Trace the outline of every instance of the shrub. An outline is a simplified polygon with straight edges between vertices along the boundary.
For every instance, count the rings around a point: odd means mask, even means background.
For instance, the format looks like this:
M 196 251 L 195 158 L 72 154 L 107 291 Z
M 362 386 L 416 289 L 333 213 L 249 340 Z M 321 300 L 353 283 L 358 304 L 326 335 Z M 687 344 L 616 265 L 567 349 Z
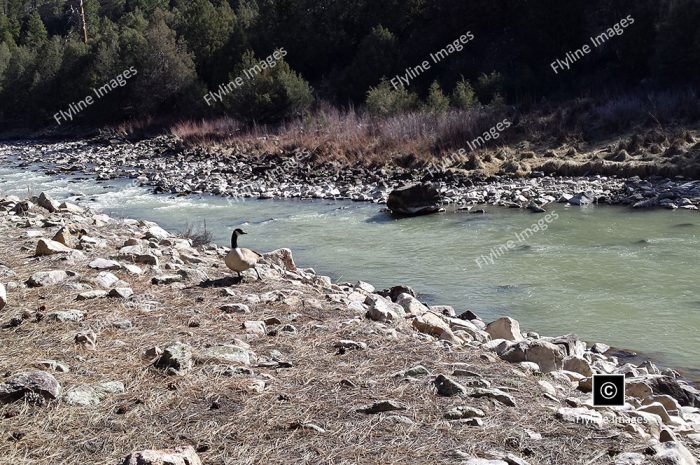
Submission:
M 452 94 L 452 102 L 455 107 L 465 110 L 476 107 L 478 103 L 474 89 L 468 81 L 463 78 L 456 84 Z
M 371 88 L 367 93 L 366 103 L 368 112 L 374 116 L 388 116 L 416 109 L 418 106 L 418 98 L 416 94 L 408 91 L 404 86 L 394 90 L 387 81 L 383 80 L 379 85 Z
M 426 104 L 427 109 L 432 112 L 437 113 L 445 113 L 449 108 L 449 99 L 444 95 L 440 86 L 438 82 L 434 81 L 429 88 L 429 92 Z

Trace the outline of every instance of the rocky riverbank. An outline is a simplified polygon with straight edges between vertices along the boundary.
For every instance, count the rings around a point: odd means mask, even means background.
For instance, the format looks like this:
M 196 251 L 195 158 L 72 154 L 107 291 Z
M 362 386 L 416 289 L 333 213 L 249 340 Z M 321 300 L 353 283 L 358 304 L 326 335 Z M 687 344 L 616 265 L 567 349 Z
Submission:
M 45 144 L 21 143 L 0 145 L 0 162 L 30 169 L 42 169 L 50 174 L 84 173 L 105 181 L 122 178 L 131 179 L 135 184 L 150 187 L 154 192 L 181 195 L 204 193 L 233 197 L 347 199 L 385 204 L 391 191 L 399 186 L 430 180 L 437 187 L 444 205 L 454 205 L 468 211 L 484 205 L 524 208 L 540 212 L 550 204 L 558 202 L 576 206 L 594 204 L 627 205 L 636 208 L 659 208 L 697 210 L 700 206 L 700 181 L 676 177 L 672 179 L 659 177 L 623 179 L 595 174 L 597 169 L 591 167 L 591 177 L 550 176 L 541 171 L 531 171 L 527 177 L 485 176 L 470 170 L 403 167 L 393 163 L 382 166 L 346 166 L 317 159 L 312 152 L 295 151 L 250 155 L 233 148 L 187 148 L 174 138 L 163 136 L 134 143 L 119 140 L 67 142 Z
M 337 283 L 295 264 L 289 250 L 266 253 L 259 282 L 251 270 L 241 280 L 232 278 L 222 261 L 227 249 L 213 244 L 194 248 L 189 239 L 174 236 L 151 222 L 114 219 L 43 195 L 30 199 L 0 196 L 0 440 L 4 445 L 1 463 L 210 464 L 269 463 L 463 463 L 471 465 L 574 464 L 695 464 L 700 450 L 700 394 L 670 369 L 661 370 L 649 361 L 637 367 L 617 359 L 604 344 L 588 345 L 574 336 L 548 337 L 522 331 L 517 321 L 504 317 L 488 324 L 469 311 L 458 317 L 453 307 L 425 305 L 406 287 L 377 292 L 369 283 Z M 593 407 L 590 391 L 593 373 L 622 373 L 628 378 L 625 407 Z

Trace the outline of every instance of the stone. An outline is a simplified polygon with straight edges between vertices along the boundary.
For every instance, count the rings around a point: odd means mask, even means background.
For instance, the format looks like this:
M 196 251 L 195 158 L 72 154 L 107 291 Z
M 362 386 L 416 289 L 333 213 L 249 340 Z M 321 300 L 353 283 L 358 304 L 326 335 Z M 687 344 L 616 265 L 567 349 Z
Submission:
M 77 301 L 92 300 L 102 298 L 107 296 L 108 292 L 104 290 L 91 290 L 79 294 L 76 299 Z
M 550 383 L 544 380 L 539 380 L 538 383 L 542 388 L 543 391 L 551 396 L 556 396 L 557 392 L 555 387 Z
M 65 246 L 65 245 L 55 241 L 46 239 L 40 239 L 37 244 L 35 256 L 48 256 L 57 254 L 68 253 L 74 251 L 69 247 Z
M 79 322 L 83 320 L 85 316 L 83 312 L 76 310 L 68 310 L 64 311 L 59 311 L 51 312 L 46 315 L 47 320 L 51 321 L 66 322 Z
M 172 235 L 159 226 L 155 225 L 149 228 L 144 236 L 149 239 L 163 240 L 168 238 Z
M 408 408 L 405 404 L 391 400 L 386 401 L 382 401 L 376 402 L 370 406 L 364 407 L 357 409 L 357 411 L 362 413 L 369 414 L 374 414 L 386 412 L 391 411 L 398 411 L 407 410 Z
M 248 305 L 238 303 L 236 304 L 229 304 L 223 305 L 219 307 L 222 312 L 229 314 L 247 314 L 252 313 Z
M 35 365 L 35 366 L 56 372 L 65 373 L 71 372 L 69 366 L 65 363 L 54 360 L 39 360 Z
M 211 347 L 204 350 L 196 358 L 198 363 L 227 364 L 245 365 L 248 366 L 251 362 L 251 353 L 244 348 L 230 344 L 224 344 Z
M 431 375 L 428 369 L 421 365 L 418 365 L 402 371 L 393 375 L 396 377 L 410 377 L 414 378 L 417 377 Z
M 133 452 L 124 459 L 121 465 L 202 465 L 201 460 L 191 445 L 186 447 L 180 447 L 173 450 L 146 450 L 138 452 Z
M 569 356 L 564 358 L 563 363 L 563 369 L 569 371 L 580 374 L 586 377 L 591 377 L 593 374 L 591 367 L 587 360 L 581 357 L 573 356 Z
M 429 311 L 429 308 L 421 303 L 420 301 L 411 295 L 406 293 L 401 293 L 397 298 L 395 302 L 402 307 L 407 314 L 413 315 L 420 316 L 424 314 Z
M 477 388 L 472 390 L 469 394 L 472 397 L 478 398 L 485 397 L 491 398 L 507 406 L 516 407 L 516 403 L 512 396 L 506 393 L 499 389 L 491 389 Z
M 524 339 L 521 333 L 519 323 L 515 320 L 509 317 L 503 317 L 489 324 L 488 324 L 485 331 L 490 335 L 492 339 L 503 339 L 510 341 L 518 342 Z
M 598 354 L 603 354 L 610 350 L 610 346 L 607 345 L 602 343 L 595 343 L 591 348 L 591 352 Z
M 151 281 L 153 285 L 166 285 L 175 283 L 183 281 L 183 276 L 177 274 L 174 275 L 162 275 L 153 277 Z
M 494 460 L 477 458 L 473 458 L 466 461 L 467 462 L 462 462 L 463 465 L 509 465 L 508 463 L 502 460 Z
M 110 289 L 114 285 L 119 282 L 119 278 L 111 272 L 107 271 L 101 271 L 93 280 L 97 285 L 105 289 Z
M 191 347 L 180 342 L 176 342 L 165 348 L 162 355 L 158 358 L 154 364 L 157 368 L 164 369 L 167 373 L 172 375 L 183 376 L 192 369 L 192 351 Z
M 669 442 L 673 442 L 678 441 L 676 437 L 671 431 L 667 429 L 663 429 L 660 434 L 659 437 L 659 441 L 662 443 Z
M 111 326 L 117 329 L 123 330 L 127 330 L 132 328 L 133 326 L 132 322 L 129 320 L 118 320 L 111 322 Z
M 676 414 L 681 414 L 682 408 L 678 401 L 672 397 L 668 395 L 653 395 L 643 399 L 642 404 L 647 405 L 657 402 L 663 405 L 669 413 L 672 412 L 679 412 Z
M 439 337 L 446 331 L 451 332 L 450 325 L 439 316 L 431 312 L 428 312 L 413 319 L 413 327 L 423 333 Z
M 84 212 L 82 208 L 72 203 L 66 202 L 62 202 L 59 206 L 59 210 L 64 211 L 70 213 L 82 213 Z
M 648 381 L 655 394 L 665 394 L 669 395 L 677 400 L 681 406 L 700 407 L 700 390 L 697 389 L 683 382 L 668 376 L 659 376 Z
M 131 274 L 138 275 L 139 275 L 143 274 L 143 270 L 139 267 L 135 265 L 131 264 L 125 264 L 124 263 L 123 268 Z
M 334 348 L 348 350 L 363 350 L 367 349 L 367 344 L 363 342 L 358 342 L 350 340 L 340 340 L 334 344 Z
M 42 192 L 37 199 L 37 204 L 41 207 L 47 210 L 52 213 L 57 212 L 61 204 L 55 200 L 49 195 L 43 192 Z
M 679 442 L 663 442 L 653 447 L 655 454 L 653 457 L 657 462 L 670 465 L 697 465 L 697 462 L 689 450 L 684 445 Z
M 5 404 L 11 403 L 26 398 L 30 400 L 37 398 L 45 400 L 55 400 L 59 398 L 61 391 L 61 387 L 57 380 L 49 373 L 42 371 L 34 371 L 32 372 L 24 372 L 16 374 L 8 380 L 0 384 L 0 403 Z
M 449 397 L 457 395 L 462 395 L 467 393 L 467 388 L 461 384 L 455 381 L 450 378 L 443 375 L 438 375 L 433 382 L 436 389 L 437 394 L 441 396 Z
M 667 425 L 672 424 L 672 420 L 665 407 L 661 403 L 657 402 L 653 402 L 653 403 L 643 406 L 637 409 L 638 412 L 644 412 L 653 414 L 658 415 L 661 419 L 663 423 Z
M 88 266 L 93 269 L 102 270 L 120 270 L 123 268 L 121 264 L 114 260 L 105 259 L 101 258 L 97 258 L 89 263 Z
M 6 290 L 4 284 L 0 283 L 0 310 L 2 310 L 7 304 L 8 303 Z
M 485 413 L 480 409 L 472 407 L 466 406 L 459 406 L 452 409 L 445 413 L 444 417 L 449 420 L 457 420 L 471 418 L 481 418 L 485 417 Z
M 502 359 L 512 363 L 519 363 L 525 361 L 530 361 L 536 363 L 544 374 L 562 369 L 564 355 L 558 346 L 546 341 L 540 340 L 533 340 L 531 341 L 523 341 L 513 346 L 500 356 Z
M 272 265 L 278 266 L 283 270 L 291 272 L 296 272 L 297 268 L 293 258 L 292 251 L 287 248 L 282 248 L 263 254 L 263 260 Z
M 643 454 L 638 453 L 626 452 L 628 453 L 623 453 L 616 456 L 615 459 L 614 465 L 644 465 L 647 463 L 646 458 Z
M 369 294 L 375 293 L 376 292 L 376 288 L 372 285 L 368 283 L 362 281 L 358 281 L 354 287 L 363 291 Z
M 69 230 L 65 227 L 61 227 L 55 235 L 53 236 L 52 241 L 60 243 L 69 248 L 73 248 L 74 244 L 74 240 L 72 235 Z
M 376 294 L 368 295 L 365 303 L 369 308 L 366 315 L 371 320 L 382 322 L 396 321 L 405 316 L 405 312 L 401 306 L 390 301 Z
M 640 378 L 627 379 L 625 385 L 625 392 L 626 396 L 641 399 L 647 398 L 653 395 L 653 390 L 649 383 L 644 380 Z
M 266 325 L 264 321 L 246 321 L 242 324 L 242 328 L 249 334 L 266 335 L 267 331 Z
M 603 416 L 598 412 L 584 407 L 576 408 L 563 407 L 558 410 L 556 414 L 556 417 L 564 421 L 573 423 L 586 425 L 591 424 L 599 427 L 603 425 Z
M 107 295 L 108 297 L 124 299 L 128 299 L 133 296 L 134 292 L 131 288 L 125 287 L 116 287 L 118 288 L 111 289 Z
M 95 385 L 88 385 L 76 386 L 68 389 L 62 399 L 69 405 L 86 407 L 99 405 L 109 394 L 121 394 L 125 392 L 125 388 L 122 382 L 109 382 Z
M 74 340 L 76 344 L 82 345 L 89 349 L 94 350 L 96 347 L 96 341 L 97 335 L 91 330 L 78 333 L 75 337 Z
M 68 271 L 58 270 L 52 270 L 54 271 L 35 272 L 26 283 L 30 287 L 44 287 L 58 284 L 72 277 L 76 276 L 76 273 Z
M 441 210 L 441 200 L 440 195 L 436 188 L 430 183 L 420 183 L 399 188 L 392 191 L 389 195 L 387 201 L 387 208 L 395 215 L 414 216 L 435 213 Z
M 451 306 L 447 305 L 433 305 L 435 306 L 430 306 L 429 309 L 435 313 L 452 318 L 456 318 L 456 313 L 455 309 Z

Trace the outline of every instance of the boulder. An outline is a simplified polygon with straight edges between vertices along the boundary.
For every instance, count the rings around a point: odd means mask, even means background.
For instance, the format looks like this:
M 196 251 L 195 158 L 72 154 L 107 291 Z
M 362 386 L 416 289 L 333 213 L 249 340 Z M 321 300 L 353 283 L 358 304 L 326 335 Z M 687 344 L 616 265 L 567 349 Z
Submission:
M 403 187 L 393 190 L 390 194 L 387 201 L 387 206 L 392 213 L 398 215 L 414 216 L 435 213 L 441 210 L 441 200 L 440 195 L 436 188 L 430 183 L 422 183 Z
M 436 388 L 437 395 L 448 397 L 467 393 L 467 388 L 455 381 L 450 378 L 443 375 L 438 375 L 433 382 Z
M 0 403 L 5 404 L 17 401 L 27 397 L 32 400 L 37 398 L 45 400 L 56 400 L 60 395 L 61 387 L 57 380 L 49 373 L 42 371 L 29 372 L 19 373 L 8 380 L 0 384 Z
M 534 340 L 532 341 L 523 341 L 513 346 L 504 353 L 500 355 L 502 359 L 512 363 L 518 363 L 528 361 L 536 363 L 544 374 L 562 369 L 564 356 L 560 347 L 551 343 L 541 340 Z
M 396 297 L 395 302 L 403 308 L 406 313 L 419 316 L 429 311 L 429 308 L 424 305 L 417 299 L 413 296 L 407 293 L 403 293 Z
M 569 356 L 563 359 L 563 369 L 569 371 L 582 375 L 586 377 L 591 377 L 593 374 L 591 367 L 587 360 L 581 357 Z
M 292 272 L 296 272 L 297 268 L 295 263 L 293 257 L 291 250 L 287 248 L 282 248 L 263 254 L 263 259 L 269 263 L 277 266 L 286 271 Z
M 121 394 L 125 392 L 124 384 L 120 382 L 115 381 L 102 383 L 95 385 L 87 385 L 75 386 L 67 390 L 62 399 L 68 404 L 75 406 L 82 406 L 86 407 L 99 405 L 105 398 L 111 394 Z
M 179 342 L 177 342 L 165 348 L 162 355 L 157 359 L 154 365 L 158 368 L 166 370 L 168 374 L 178 375 L 179 376 L 185 375 L 192 367 L 192 350 L 190 346 Z
M 477 388 L 472 390 L 469 394 L 472 397 L 478 398 L 485 397 L 491 398 L 507 406 L 516 407 L 516 403 L 513 397 L 505 392 L 499 389 L 493 389 Z
M 505 339 L 505 340 L 518 342 L 524 339 L 521 333 L 519 323 L 515 320 L 509 317 L 503 317 L 487 325 L 486 332 L 490 335 L 492 339 Z
M 197 363 L 205 363 L 229 365 L 229 364 L 242 365 L 250 365 L 251 361 L 251 353 L 244 348 L 230 344 L 212 346 L 204 350 L 196 358 Z
M 423 333 L 439 337 L 446 331 L 451 331 L 450 326 L 443 319 L 431 312 L 428 312 L 413 319 L 413 326 L 419 331 Z
M 658 376 L 648 381 L 648 382 L 652 389 L 654 394 L 664 394 L 669 395 L 678 401 L 681 406 L 690 407 L 700 407 L 700 390 L 697 389 L 683 382 L 668 376 Z
M 444 417 L 449 420 L 456 420 L 472 418 L 482 418 L 486 416 L 483 410 L 477 408 L 466 406 L 459 406 L 452 409 L 445 413 Z
M 134 452 L 125 458 L 121 465 L 202 465 L 202 463 L 192 446 L 188 446 L 169 450 L 146 450 L 138 452 Z
M 64 311 L 59 311 L 51 312 L 46 315 L 47 320 L 51 321 L 66 322 L 81 322 L 84 318 L 84 313 L 80 311 L 76 310 L 68 310 Z
M 366 315 L 371 320 L 382 322 L 396 321 L 405 316 L 405 312 L 401 306 L 390 301 L 376 294 L 372 294 L 366 297 L 365 303 L 369 308 Z
M 74 250 L 59 242 L 53 240 L 45 239 L 40 239 L 37 244 L 35 256 L 48 256 L 56 254 L 67 253 L 71 252 Z
M 565 407 L 558 410 L 556 414 L 556 417 L 564 421 L 579 424 L 585 424 L 583 425 L 592 424 L 601 427 L 603 426 L 603 416 L 598 412 L 584 407 L 578 408 L 571 408 Z
M 94 269 L 101 270 L 119 270 L 123 268 L 120 263 L 114 260 L 105 259 L 101 258 L 97 258 L 89 263 L 89 267 Z
M 658 463 L 673 465 L 697 465 L 697 462 L 689 450 L 680 442 L 663 442 L 653 447 L 655 454 L 653 457 Z
M 58 211 L 60 204 L 59 202 L 55 200 L 49 195 L 43 192 L 42 192 L 37 199 L 37 204 L 41 207 L 47 210 L 52 213 Z
M 144 236 L 148 239 L 164 240 L 170 237 L 170 233 L 169 233 L 159 226 L 155 225 L 149 228 Z
M 56 270 L 51 271 L 39 272 L 33 274 L 27 282 L 28 287 L 41 287 L 59 284 L 71 277 L 76 276 L 76 273 L 70 271 Z

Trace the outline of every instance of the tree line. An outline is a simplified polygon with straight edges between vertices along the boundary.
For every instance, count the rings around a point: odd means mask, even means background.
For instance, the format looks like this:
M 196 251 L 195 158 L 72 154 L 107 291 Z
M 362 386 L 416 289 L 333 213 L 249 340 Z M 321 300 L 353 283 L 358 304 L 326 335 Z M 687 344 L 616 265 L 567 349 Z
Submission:
M 487 105 L 515 105 L 525 108 L 543 101 L 559 101 L 589 95 L 613 95 L 633 89 L 659 89 L 695 87 L 700 79 L 700 1 L 691 0 L 387 0 L 0 0 L 0 121 L 5 125 L 49 126 L 54 114 L 133 67 L 139 74 L 126 85 L 116 88 L 76 120 L 80 124 L 95 125 L 148 115 L 180 118 L 228 115 L 245 122 L 274 123 L 304 115 L 317 104 L 365 108 L 373 114 L 387 115 L 416 110 L 436 112 Z M 549 63 L 577 48 L 630 14 L 635 23 L 564 73 L 553 73 Z M 203 97 L 211 90 L 232 81 L 282 47 L 288 53 L 216 105 L 208 105 Z M 403 87 L 388 82 L 468 32 L 475 37 L 462 50 L 454 52 Z

